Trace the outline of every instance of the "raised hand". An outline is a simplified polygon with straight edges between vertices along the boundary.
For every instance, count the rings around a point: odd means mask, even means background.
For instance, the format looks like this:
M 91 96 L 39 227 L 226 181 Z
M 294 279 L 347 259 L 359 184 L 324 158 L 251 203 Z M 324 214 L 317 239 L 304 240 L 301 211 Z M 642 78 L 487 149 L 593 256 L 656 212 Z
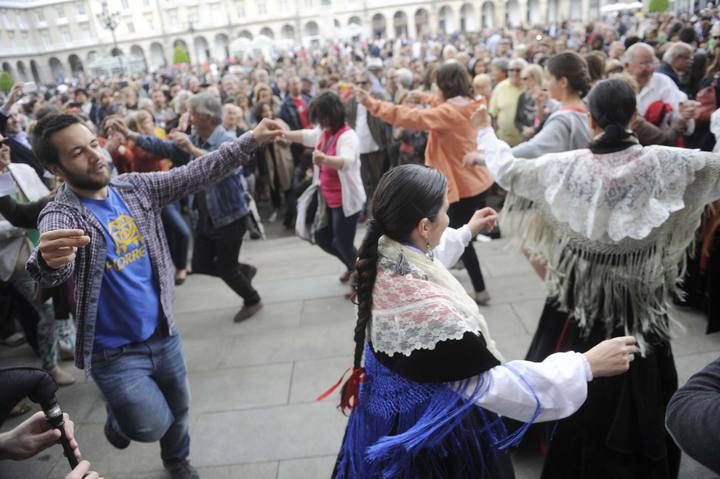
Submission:
M 493 230 L 497 223 L 497 213 L 493 208 L 487 207 L 476 211 L 468 222 L 468 224 L 474 237 L 483 232 L 489 232 Z
M 7 96 L 4 106 L 4 109 L 7 111 L 24 96 L 23 88 L 24 84 L 23 82 L 19 82 L 14 84 Z
M 362 104 L 362 105 L 367 107 L 370 101 L 370 94 L 368 91 L 356 87 L 355 89 L 354 87 L 354 93 L 358 103 Z
M 630 336 L 622 336 L 603 341 L 585 353 L 585 355 L 590 365 L 592 371 L 593 377 L 605 377 L 618 375 L 628 371 L 635 354 L 639 351 L 634 337 Z
M 183 132 L 175 130 L 168 135 L 168 139 L 172 141 L 183 151 L 188 154 L 192 154 L 193 148 L 192 142 L 187 134 Z
M 487 105 L 481 104 L 475 111 L 471 117 L 471 123 L 474 128 L 478 130 L 481 129 L 486 128 L 491 126 L 490 116 L 487 109 Z
M 42 233 L 40 237 L 39 249 L 41 257 L 49 267 L 54 269 L 58 269 L 74 261 L 78 248 L 86 245 L 90 243 L 90 239 L 83 230 L 73 229 L 60 229 Z
M 253 136 L 258 144 L 263 144 L 272 142 L 277 138 L 281 138 L 285 131 L 281 123 L 265 118 L 259 123 L 253 131 Z

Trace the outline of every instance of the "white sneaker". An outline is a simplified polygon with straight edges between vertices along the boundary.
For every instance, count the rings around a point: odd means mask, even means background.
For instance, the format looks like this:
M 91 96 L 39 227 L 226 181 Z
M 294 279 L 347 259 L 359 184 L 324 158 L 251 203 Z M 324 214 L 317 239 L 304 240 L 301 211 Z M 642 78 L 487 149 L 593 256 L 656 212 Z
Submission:
M 477 304 L 480 305 L 484 306 L 488 304 L 490 302 L 491 298 L 487 290 L 485 290 L 481 291 L 475 292 L 475 298 L 474 298 Z

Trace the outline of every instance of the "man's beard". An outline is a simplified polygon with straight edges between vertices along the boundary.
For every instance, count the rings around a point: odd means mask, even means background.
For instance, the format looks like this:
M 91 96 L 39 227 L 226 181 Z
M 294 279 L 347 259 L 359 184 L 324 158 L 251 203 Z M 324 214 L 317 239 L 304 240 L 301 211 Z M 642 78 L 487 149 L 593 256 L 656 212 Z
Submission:
M 60 166 L 60 168 L 64 174 L 66 183 L 73 188 L 88 191 L 97 191 L 107 186 L 110 181 L 109 166 L 106 166 L 106 174 L 101 178 L 94 178 L 87 174 L 84 175 L 71 172 Z

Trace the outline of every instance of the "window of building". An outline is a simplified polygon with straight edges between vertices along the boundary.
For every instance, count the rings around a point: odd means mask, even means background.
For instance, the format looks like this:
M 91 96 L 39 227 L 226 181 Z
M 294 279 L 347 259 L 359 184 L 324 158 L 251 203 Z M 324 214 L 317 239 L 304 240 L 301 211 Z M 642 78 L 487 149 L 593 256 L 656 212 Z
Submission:
M 82 16 L 86 15 L 86 12 L 84 3 L 79 3 L 77 6 L 77 12 L 78 16 Z
M 50 33 L 47 29 L 39 31 L 40 35 L 40 36 L 44 49 L 49 49 L 51 45 Z
M 92 33 L 90 29 L 89 23 L 85 22 L 78 24 L 81 32 L 83 32 L 83 40 L 88 41 L 92 40 Z
M 245 4 L 244 0 L 236 0 L 236 8 L 238 17 L 245 17 L 246 14 L 245 9 Z
M 121 0 L 121 4 L 123 9 L 129 9 L 129 0 Z
M 39 10 L 35 12 L 37 22 L 40 23 L 45 22 L 44 12 L 41 10 Z
M 128 32 L 129 33 L 135 33 L 135 30 L 134 23 L 130 21 L 125 21 Z
M 304 0 L 305 9 L 306 8 L 312 8 L 313 4 L 313 1 L 311 0 Z
M 14 41 L 15 37 L 15 33 L 11 31 L 12 32 L 8 32 L 8 40 L 11 44 Z
M 179 23 L 179 20 L 177 10 L 172 10 L 169 14 L 170 26 L 173 27 L 177 28 Z
M 257 10 L 259 15 L 267 15 L 267 5 L 265 1 L 263 0 L 259 0 L 257 4 Z
M 67 44 L 72 42 L 72 36 L 70 30 L 67 28 L 65 28 L 61 30 L 61 34 L 63 39 L 63 42 Z
M 150 0 L 143 0 L 143 4 L 145 7 L 150 6 Z
M 152 13 L 147 13 L 149 14 L 145 14 L 145 22 L 147 27 L 149 31 L 153 31 L 154 29 L 154 17 Z
M 56 11 L 57 13 L 57 18 L 60 19 L 65 19 L 65 12 L 63 7 L 57 7 Z
M 6 28 L 9 29 L 13 29 L 15 25 L 14 24 L 14 20 L 11 15 L 7 12 L 3 12 L 3 22 Z
M 17 12 L 16 15 L 16 22 L 19 28 L 22 29 L 27 29 L 27 24 L 23 15 L 19 12 Z

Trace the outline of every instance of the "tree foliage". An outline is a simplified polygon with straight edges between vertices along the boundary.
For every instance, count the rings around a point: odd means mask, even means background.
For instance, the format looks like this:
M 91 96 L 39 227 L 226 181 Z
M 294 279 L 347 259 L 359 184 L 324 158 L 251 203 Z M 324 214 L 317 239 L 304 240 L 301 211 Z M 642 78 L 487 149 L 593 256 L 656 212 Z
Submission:
M 3 93 L 8 94 L 12 88 L 15 82 L 12 76 L 7 72 L 3 71 L 0 75 L 0 89 Z
M 189 54 L 185 48 L 179 47 L 175 47 L 173 55 L 173 65 L 186 64 L 190 64 L 190 58 Z
M 668 10 L 669 6 L 669 0 L 650 0 L 648 7 L 648 11 L 651 13 L 660 12 L 664 12 Z

